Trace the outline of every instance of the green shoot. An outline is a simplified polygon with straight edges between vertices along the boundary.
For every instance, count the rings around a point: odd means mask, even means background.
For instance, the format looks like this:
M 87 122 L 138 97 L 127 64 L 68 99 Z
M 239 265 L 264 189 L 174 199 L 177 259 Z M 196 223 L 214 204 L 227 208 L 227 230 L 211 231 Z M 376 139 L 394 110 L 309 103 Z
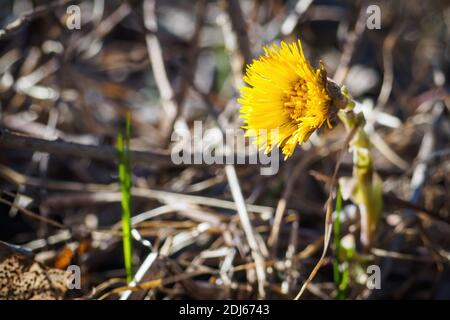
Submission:
M 117 143 L 119 155 L 119 180 L 121 192 L 122 223 L 123 241 L 123 249 L 125 266 L 128 283 L 132 281 L 133 276 L 132 271 L 132 249 L 131 226 L 131 195 L 132 175 L 131 170 L 130 147 L 131 126 L 130 123 L 130 115 L 128 112 L 126 122 L 125 134 L 119 133 Z
M 345 299 L 346 291 L 348 284 L 348 268 L 345 268 L 342 272 L 340 269 L 341 261 L 341 253 L 340 255 L 341 247 L 341 217 L 342 201 L 342 196 L 339 188 L 338 187 L 336 198 L 336 207 L 335 209 L 336 215 L 333 222 L 333 229 L 334 239 L 333 243 L 335 256 L 335 259 L 333 263 L 333 269 L 334 281 L 336 286 L 338 290 L 337 299 L 341 300 Z

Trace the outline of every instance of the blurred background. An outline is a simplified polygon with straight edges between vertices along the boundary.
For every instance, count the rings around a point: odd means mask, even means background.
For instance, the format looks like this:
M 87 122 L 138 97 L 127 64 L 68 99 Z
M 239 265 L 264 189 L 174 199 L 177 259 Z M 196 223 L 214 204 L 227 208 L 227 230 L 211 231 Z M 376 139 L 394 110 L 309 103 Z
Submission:
M 216 1 L 136 0 L 48 1 L 18 0 L 0 2 L 0 240 L 31 250 L 43 273 L 77 264 L 81 269 L 81 289 L 66 291 L 57 298 L 158 299 L 249 299 L 254 298 L 293 299 L 316 264 L 323 249 L 325 204 L 330 192 L 329 183 L 347 135 L 342 125 L 334 118 L 332 129 L 322 128 L 287 161 L 280 160 L 277 175 L 260 175 L 260 165 L 234 165 L 252 229 L 250 238 L 232 193 L 238 189 L 221 164 L 175 165 L 170 156 L 176 133 L 193 128 L 194 121 L 202 121 L 203 128 L 241 128 L 237 101 L 246 64 L 263 53 L 262 45 L 301 39 L 305 53 L 315 67 L 322 59 L 330 78 L 347 86 L 367 120 L 366 128 L 372 139 L 375 168 L 383 181 L 384 207 L 374 246 L 369 253 L 359 254 L 359 214 L 356 206 L 344 200 L 340 216 L 340 234 L 332 240 L 344 248 L 339 255 L 332 245 L 321 269 L 303 296 L 309 299 L 450 299 L 450 118 L 449 78 L 450 74 L 450 3 L 446 1 L 231 0 Z M 163 284 L 130 294 L 119 290 L 126 285 L 121 227 L 121 197 L 117 165 L 116 143 L 118 134 L 124 130 L 128 112 L 131 126 L 133 271 L 139 273 L 141 282 L 163 278 Z M 375 264 L 381 268 L 381 288 L 368 288 L 366 266 Z M 352 155 L 346 152 L 338 177 L 351 176 Z M 264 279 L 255 267 L 255 249 L 263 260 Z M 26 288 L 20 298 L 32 298 L 34 289 Z M 27 270 L 18 268 L 17 277 Z M 275 220 L 276 211 L 282 219 Z

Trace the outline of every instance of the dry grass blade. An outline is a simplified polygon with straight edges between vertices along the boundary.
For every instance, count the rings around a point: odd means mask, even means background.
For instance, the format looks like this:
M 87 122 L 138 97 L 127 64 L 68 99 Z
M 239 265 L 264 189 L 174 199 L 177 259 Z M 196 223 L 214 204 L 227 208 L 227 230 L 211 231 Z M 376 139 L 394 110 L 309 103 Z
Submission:
M 356 125 L 348 135 L 346 139 L 341 153 L 335 166 L 334 172 L 331 180 L 329 185 L 330 193 L 326 205 L 325 224 L 324 235 L 323 250 L 320 258 L 307 279 L 296 296 L 294 300 L 299 300 L 306 289 L 311 282 L 314 278 L 324 262 L 325 256 L 326 256 L 332 233 L 332 227 L 333 197 L 333 190 L 335 190 L 336 185 L 337 181 L 337 177 L 341 163 L 342 163 L 343 157 L 349 145 L 351 140 L 355 134 L 358 128 Z
M 172 276 L 165 278 L 161 278 L 144 282 L 139 284 L 135 286 L 127 286 L 114 289 L 111 291 L 106 293 L 99 298 L 99 300 L 103 300 L 112 295 L 121 293 L 125 291 L 132 291 L 147 290 L 157 288 L 184 280 L 203 275 L 210 275 L 213 271 L 198 271 L 200 272 L 195 272 L 184 274 L 180 274 Z
M 254 233 L 255 231 L 252 226 L 250 220 L 244 199 L 240 188 L 235 169 L 232 165 L 226 165 L 225 168 L 231 191 L 236 204 L 240 220 L 243 228 L 255 262 L 258 279 L 258 289 L 259 295 L 262 299 L 265 295 L 265 279 L 264 260 L 260 249 Z
M 32 211 L 25 208 L 19 206 L 5 199 L 1 198 L 0 197 L 0 202 L 14 208 L 18 210 L 27 216 L 31 218 L 42 222 L 57 228 L 62 229 L 68 229 L 67 227 L 60 223 L 49 218 L 40 215 L 33 212 Z

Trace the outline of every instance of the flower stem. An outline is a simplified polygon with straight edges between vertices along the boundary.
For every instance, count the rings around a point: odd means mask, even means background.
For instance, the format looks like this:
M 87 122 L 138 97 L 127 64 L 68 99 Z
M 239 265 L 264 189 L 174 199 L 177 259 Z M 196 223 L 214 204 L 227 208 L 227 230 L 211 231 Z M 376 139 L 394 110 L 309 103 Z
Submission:
M 353 187 L 350 197 L 353 202 L 358 205 L 360 214 L 361 227 L 360 240 L 366 252 L 372 247 L 376 230 L 382 207 L 382 191 L 381 187 L 382 181 L 374 170 L 371 151 L 371 145 L 369 137 L 364 130 L 365 119 L 362 113 L 355 113 L 352 109 L 354 103 L 351 99 L 350 108 L 343 109 L 339 110 L 338 115 L 348 131 L 352 130 L 356 126 L 358 126 L 356 134 L 350 143 L 349 151 L 353 151 L 353 176 L 351 182 Z

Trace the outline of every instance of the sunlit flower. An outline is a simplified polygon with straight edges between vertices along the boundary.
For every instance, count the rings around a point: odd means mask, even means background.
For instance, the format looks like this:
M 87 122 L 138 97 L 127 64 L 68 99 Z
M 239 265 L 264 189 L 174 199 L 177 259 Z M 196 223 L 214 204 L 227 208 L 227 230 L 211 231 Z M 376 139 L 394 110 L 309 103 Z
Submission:
M 305 58 L 300 41 L 296 43 L 288 44 L 281 42 L 281 47 L 274 45 L 264 48 L 265 54 L 247 66 L 246 74 L 244 80 L 248 85 L 241 88 L 241 97 L 238 101 L 242 105 L 241 116 L 245 121 L 246 136 L 253 136 L 258 147 L 268 153 L 275 147 L 280 147 L 286 159 L 293 154 L 295 147 L 306 141 L 314 131 L 323 125 L 330 117 L 331 99 L 326 90 L 326 72 L 322 66 L 315 71 Z

